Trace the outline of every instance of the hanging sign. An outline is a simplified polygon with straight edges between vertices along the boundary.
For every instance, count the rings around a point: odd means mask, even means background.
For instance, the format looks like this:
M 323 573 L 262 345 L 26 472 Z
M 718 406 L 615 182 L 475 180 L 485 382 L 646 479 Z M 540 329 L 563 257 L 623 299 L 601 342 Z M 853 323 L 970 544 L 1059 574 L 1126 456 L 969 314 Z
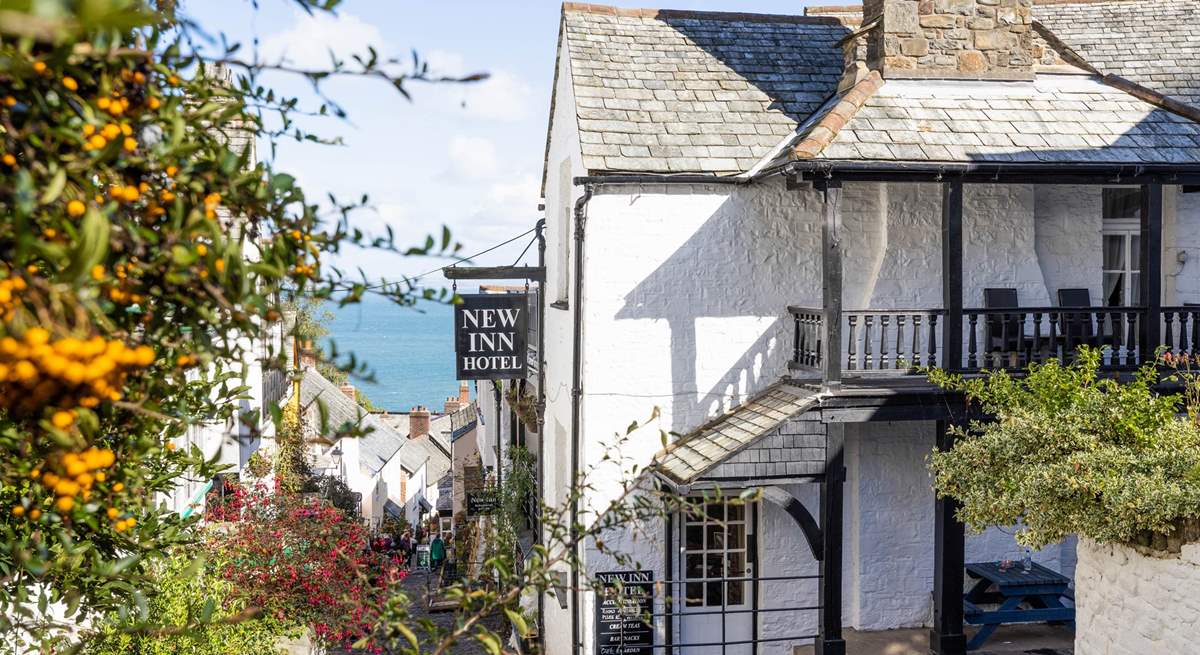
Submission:
M 500 501 L 495 489 L 480 489 L 472 491 L 466 491 L 466 510 L 467 516 L 478 516 L 495 514 L 499 507 Z
M 595 627 L 596 631 L 596 655 L 653 655 L 654 633 L 652 625 L 645 621 L 653 609 L 653 571 L 638 571 L 603 572 L 596 575 Z
M 527 362 L 527 329 L 529 318 L 529 303 L 527 293 L 509 294 L 478 294 L 461 296 L 462 303 L 455 306 L 455 331 L 457 380 L 478 380 L 519 379 L 525 377 Z

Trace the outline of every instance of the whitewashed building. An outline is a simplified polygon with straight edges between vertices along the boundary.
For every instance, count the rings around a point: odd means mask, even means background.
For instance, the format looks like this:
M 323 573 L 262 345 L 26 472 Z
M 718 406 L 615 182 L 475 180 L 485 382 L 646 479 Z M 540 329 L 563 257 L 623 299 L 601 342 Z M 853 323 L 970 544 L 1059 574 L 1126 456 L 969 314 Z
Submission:
M 679 515 L 613 536 L 672 597 L 656 596 L 653 652 L 717 654 L 780 653 L 815 642 L 820 653 L 844 653 L 843 631 L 930 626 L 933 653 L 964 653 L 963 562 L 1022 557 L 1011 537 L 999 530 L 964 538 L 949 501 L 935 502 L 924 460 L 931 450 L 948 445 L 944 428 L 966 418 L 962 402 L 928 385 L 917 369 L 928 364 L 969 372 L 1067 356 L 1082 342 L 1109 347 L 1106 368 L 1129 369 L 1161 347 L 1195 350 L 1200 281 L 1200 133 L 1197 4 L 1189 0 L 1045 1 L 1023 0 L 869 0 L 863 7 L 827 8 L 802 17 L 628 9 L 572 4 L 563 5 L 543 185 L 547 230 L 543 500 L 561 508 L 574 475 L 599 463 L 617 433 L 660 410 L 656 422 L 622 449 L 628 462 L 656 468 L 656 481 L 686 494 L 710 488 L 764 490 L 764 500 L 742 511 L 701 519 Z M 594 594 L 579 591 L 544 601 L 543 640 L 548 654 L 597 653 Z M 621 490 L 622 470 L 600 468 L 580 513 L 604 506 Z M 1075 563 L 1072 542 L 1036 552 L 1034 559 L 1070 577 Z M 587 548 L 583 577 L 621 568 Z M 656 428 L 676 433 L 663 451 Z

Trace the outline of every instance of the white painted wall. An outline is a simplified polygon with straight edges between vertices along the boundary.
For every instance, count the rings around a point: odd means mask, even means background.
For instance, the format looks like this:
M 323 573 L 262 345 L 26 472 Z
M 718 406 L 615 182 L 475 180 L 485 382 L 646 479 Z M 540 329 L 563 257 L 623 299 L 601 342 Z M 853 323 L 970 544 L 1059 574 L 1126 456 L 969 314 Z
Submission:
M 1148 556 L 1124 545 L 1100 545 L 1087 539 L 1079 543 L 1079 565 L 1076 575 L 1076 631 L 1075 652 L 1081 655 L 1174 655 L 1197 652 L 1196 638 L 1200 629 L 1200 544 L 1185 545 L 1180 556 Z

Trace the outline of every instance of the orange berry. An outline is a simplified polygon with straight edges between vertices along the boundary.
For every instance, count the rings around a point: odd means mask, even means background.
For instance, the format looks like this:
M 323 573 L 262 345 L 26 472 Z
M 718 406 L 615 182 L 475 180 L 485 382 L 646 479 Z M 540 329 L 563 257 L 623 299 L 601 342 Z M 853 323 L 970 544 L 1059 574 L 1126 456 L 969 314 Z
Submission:
M 114 492 L 119 492 L 123 491 L 125 487 L 123 483 L 117 482 L 119 483 L 114 484 L 112 488 Z
M 104 279 L 105 275 L 105 270 L 104 266 L 98 264 L 93 267 L 91 271 L 91 275 L 93 279 L 98 281 Z
M 136 186 L 125 186 L 122 191 L 122 199 L 128 202 L 133 202 L 137 200 L 140 194 Z
M 110 507 L 106 509 L 106 514 L 109 519 L 115 519 L 119 515 L 119 511 L 114 507 Z
M 199 256 L 205 256 L 207 253 L 207 248 L 205 244 L 198 244 L 196 247 L 196 251 Z
M 38 520 L 42 514 L 41 510 L 38 508 L 33 508 L 29 513 L 29 518 L 32 520 Z
M 68 202 L 67 211 L 69 216 L 76 217 L 83 215 L 86 211 L 86 206 L 81 200 L 72 200 Z
M 5 106 L 11 107 L 18 103 L 14 96 L 6 96 L 4 99 Z
M 224 272 L 225 268 L 225 261 L 221 259 L 214 261 L 214 266 L 215 270 L 219 273 Z
M 166 449 L 169 451 L 173 451 L 176 449 L 176 445 L 172 442 L 168 442 L 166 445 Z
M 156 97 L 150 97 L 147 102 L 148 107 L 152 110 L 158 109 L 161 105 L 161 101 Z
M 0 159 L 5 164 L 9 166 L 15 166 L 17 162 L 15 157 L 10 153 L 6 153 Z
M 71 511 L 75 503 L 74 499 L 68 496 L 64 496 L 57 499 L 55 506 L 60 513 L 65 513 Z
M 94 125 L 90 124 L 85 124 L 82 129 L 83 135 L 90 137 L 95 133 L 96 129 Z
M 101 149 L 105 147 L 108 142 L 106 138 L 99 134 L 94 134 L 88 139 L 87 145 L 94 149 Z
M 34 71 L 40 74 L 46 72 L 47 66 L 44 62 L 40 61 L 35 61 L 32 66 Z
M 136 150 L 138 146 L 137 141 L 131 137 L 126 137 L 123 142 L 123 146 L 124 150 L 132 152 Z
M 174 165 L 170 165 L 166 167 L 165 172 L 167 175 L 172 177 L 178 172 L 178 168 Z
M 96 482 L 104 482 L 106 475 L 103 471 L 97 471 L 93 476 Z
M 16 517 L 20 517 L 24 515 L 26 510 L 23 506 L 19 505 L 14 505 L 11 511 L 12 515 Z
M 97 105 L 100 109 L 105 110 L 109 108 L 111 104 L 111 100 L 106 97 L 102 97 L 97 100 Z
M 69 76 L 63 76 L 62 83 L 64 87 L 71 91 L 78 91 L 78 85 L 77 81 L 73 78 Z

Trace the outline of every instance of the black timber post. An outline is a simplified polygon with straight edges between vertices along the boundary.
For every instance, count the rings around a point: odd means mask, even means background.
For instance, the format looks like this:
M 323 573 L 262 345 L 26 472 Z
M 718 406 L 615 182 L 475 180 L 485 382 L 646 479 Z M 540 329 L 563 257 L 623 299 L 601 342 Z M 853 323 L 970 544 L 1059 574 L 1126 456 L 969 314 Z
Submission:
M 845 473 L 844 460 L 844 423 L 827 423 L 826 428 L 826 462 L 825 473 L 820 492 L 820 503 L 822 542 L 822 554 L 820 565 L 821 610 L 819 624 L 819 633 L 815 647 L 815 655 L 846 655 L 846 646 L 842 634 L 843 509 Z
M 1142 185 L 1140 221 L 1140 259 L 1141 263 L 1140 302 L 1147 309 L 1140 327 L 1140 354 L 1142 362 L 1153 361 L 1158 348 L 1163 344 L 1162 333 L 1162 237 L 1164 199 L 1164 186 L 1158 183 Z
M 942 216 L 941 235 L 942 245 L 943 307 L 946 313 L 943 325 L 943 360 L 940 367 L 949 371 L 962 369 L 963 323 L 963 185 L 961 181 L 947 181 L 942 184 Z
M 826 389 L 837 389 L 842 382 L 841 336 L 843 273 L 843 255 L 841 241 L 841 201 L 842 195 L 841 180 L 826 179 L 814 182 L 814 188 L 824 193 L 822 232 L 823 251 L 822 260 L 823 332 L 822 356 L 823 362 L 823 381 Z
M 934 603 L 934 626 L 930 633 L 930 650 L 935 655 L 965 655 L 967 642 L 963 629 L 963 598 L 965 555 L 965 532 L 963 524 L 955 518 L 959 504 L 951 498 L 939 498 L 935 502 L 934 583 L 933 595 Z M 937 421 L 937 449 L 943 453 L 953 447 L 953 438 L 947 421 Z

